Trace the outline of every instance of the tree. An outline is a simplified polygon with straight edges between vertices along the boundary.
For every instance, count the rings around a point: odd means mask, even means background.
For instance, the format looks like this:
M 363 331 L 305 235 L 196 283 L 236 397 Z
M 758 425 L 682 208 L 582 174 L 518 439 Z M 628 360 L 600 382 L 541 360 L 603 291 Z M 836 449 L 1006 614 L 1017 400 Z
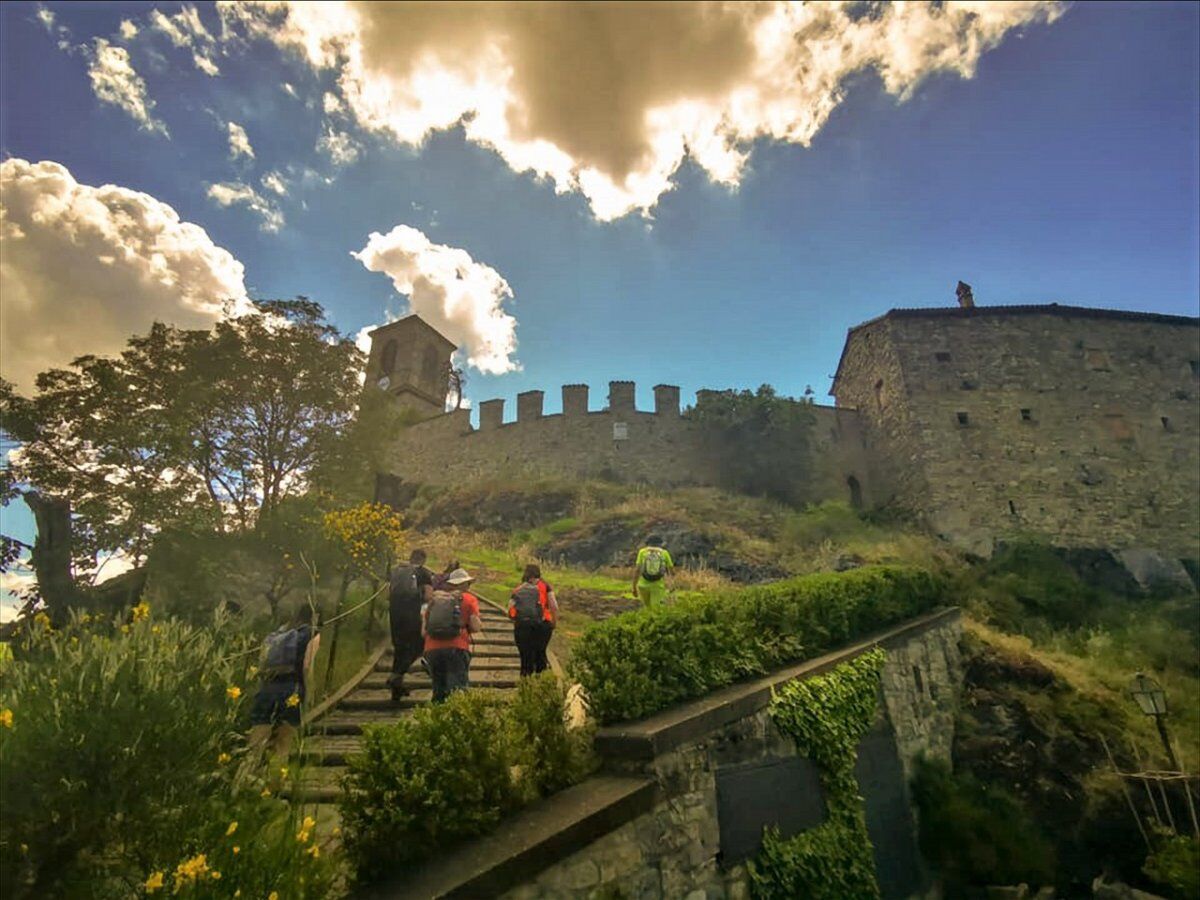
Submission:
M 804 479 L 798 476 L 807 463 L 811 429 L 815 420 L 811 410 L 811 401 L 779 396 L 771 385 L 761 385 L 755 393 L 748 390 L 705 393 L 687 415 L 701 426 L 701 437 L 717 461 L 719 472 L 726 488 L 754 495 L 771 497 L 790 503 L 801 503 L 807 499 L 803 489 Z

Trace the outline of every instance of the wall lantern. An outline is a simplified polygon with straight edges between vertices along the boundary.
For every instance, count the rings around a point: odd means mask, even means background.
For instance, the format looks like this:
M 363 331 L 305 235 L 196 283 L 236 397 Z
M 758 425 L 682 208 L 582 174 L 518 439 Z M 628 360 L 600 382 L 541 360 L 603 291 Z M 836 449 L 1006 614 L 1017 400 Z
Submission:
M 1129 690 L 1130 694 L 1145 715 L 1159 717 L 1167 715 L 1167 704 L 1165 692 L 1156 680 L 1151 677 L 1139 672 L 1134 677 L 1130 684 Z

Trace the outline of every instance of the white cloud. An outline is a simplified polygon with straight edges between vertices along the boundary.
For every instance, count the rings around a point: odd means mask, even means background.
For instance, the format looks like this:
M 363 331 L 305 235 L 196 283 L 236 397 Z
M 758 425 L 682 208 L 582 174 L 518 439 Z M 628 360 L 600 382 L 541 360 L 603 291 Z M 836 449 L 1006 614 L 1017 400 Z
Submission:
M 465 250 L 432 243 L 421 231 L 406 225 L 396 225 L 388 234 L 372 233 L 363 249 L 351 254 L 370 271 L 383 273 L 390 277 L 396 290 L 409 298 L 410 311 L 419 315 L 464 350 L 470 365 L 486 374 L 501 374 L 520 368 L 513 358 L 516 351 L 515 318 L 503 309 L 503 302 L 512 298 L 513 292 L 503 277 L 488 265 L 475 261 Z
M 185 6 L 172 16 L 167 16 L 157 9 L 152 10 L 150 17 L 151 27 L 167 36 L 171 43 L 178 48 L 190 50 L 192 54 L 193 64 L 200 70 L 211 77 L 219 74 L 219 70 L 213 58 L 216 48 L 216 41 L 204 25 L 195 7 Z
M 61 367 L 83 354 L 107 355 L 119 352 L 132 334 L 145 332 L 155 320 L 186 327 L 207 327 L 220 318 L 226 300 L 244 307 L 248 303 L 242 263 L 213 242 L 201 226 L 182 221 L 172 207 L 147 194 L 112 185 L 96 187 L 79 184 L 61 164 L 11 158 L 0 163 L 0 236 L 5 250 L 0 263 L 0 374 L 26 391 L 31 390 L 35 374 L 48 368 Z
M 130 115 L 143 130 L 169 135 L 166 126 L 151 115 L 155 102 L 148 97 L 144 80 L 133 69 L 128 51 L 122 47 L 114 46 L 102 38 L 95 38 L 88 72 L 94 94 L 102 101 L 118 106 Z
M 631 9 L 624 4 L 524 3 L 517 2 L 413 4 L 268 2 L 218 3 L 226 28 L 275 42 L 320 70 L 334 70 L 343 102 L 362 127 L 419 146 L 431 132 L 461 125 L 468 139 L 496 151 L 513 170 L 548 178 L 559 192 L 583 192 L 600 220 L 652 209 L 688 157 L 713 180 L 732 187 L 740 183 L 753 141 L 764 138 L 807 146 L 843 99 L 845 79 L 863 70 L 877 72 L 886 90 L 904 100 L 929 76 L 941 72 L 971 77 L 982 54 L 998 45 L 1016 27 L 1055 20 L 1066 7 L 1048 0 L 875 4 L 853 3 L 657 4 Z
M 127 19 L 120 22 L 119 29 L 119 34 L 121 38 L 127 41 L 131 40 L 136 37 L 139 32 L 137 25 L 132 21 Z
M 348 165 L 357 160 L 360 150 L 359 146 L 348 133 L 339 131 L 327 124 L 323 133 L 317 144 L 318 151 L 324 153 L 336 165 L 341 166 Z
M 56 18 L 54 12 L 47 8 L 39 5 L 36 11 L 36 17 L 49 32 L 53 33 L 56 26 Z
M 240 125 L 232 121 L 227 123 L 229 149 L 231 158 L 235 159 L 241 155 L 253 159 L 255 154 L 245 129 Z
M 323 96 L 322 106 L 325 113 L 330 114 L 340 113 L 344 111 L 344 106 L 339 97 L 335 94 L 327 91 Z
M 286 196 L 288 191 L 287 181 L 281 173 L 276 170 L 272 170 L 263 175 L 260 180 L 261 183 L 264 188 L 281 197 Z
M 259 193 L 251 186 L 241 182 L 222 182 L 209 185 L 207 192 L 208 197 L 223 207 L 243 205 L 261 218 L 260 227 L 262 231 L 277 232 L 285 223 L 284 216 L 277 206 Z

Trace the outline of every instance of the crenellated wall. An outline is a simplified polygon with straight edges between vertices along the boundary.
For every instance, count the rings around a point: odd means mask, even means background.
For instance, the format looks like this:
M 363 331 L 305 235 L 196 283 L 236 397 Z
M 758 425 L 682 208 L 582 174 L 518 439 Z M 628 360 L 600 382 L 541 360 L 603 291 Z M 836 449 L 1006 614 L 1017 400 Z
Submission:
M 717 464 L 706 447 L 700 427 L 681 413 L 679 387 L 671 385 L 654 386 L 655 410 L 651 412 L 636 409 L 634 381 L 612 381 L 608 387 L 608 407 L 601 411 L 588 411 L 589 387 L 576 384 L 562 386 L 562 413 L 545 416 L 543 391 L 527 391 L 516 397 L 516 420 L 505 423 L 505 400 L 489 400 L 479 404 L 479 428 L 471 427 L 469 410 L 460 410 L 423 421 L 405 430 L 394 447 L 392 473 L 406 481 L 444 486 L 480 478 L 543 477 L 598 478 L 666 486 L 719 484 Z M 793 476 L 802 483 L 813 501 L 831 499 L 869 503 L 871 479 L 866 445 L 855 411 L 815 405 L 810 454 L 797 453 Z M 852 497 L 850 478 L 856 486 Z

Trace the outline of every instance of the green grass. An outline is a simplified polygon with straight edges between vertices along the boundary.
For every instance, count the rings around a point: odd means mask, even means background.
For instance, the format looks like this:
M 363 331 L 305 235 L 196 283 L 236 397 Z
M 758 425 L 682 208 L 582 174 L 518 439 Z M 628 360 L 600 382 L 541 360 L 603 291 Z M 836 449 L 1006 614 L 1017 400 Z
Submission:
M 371 605 L 364 606 L 339 622 L 337 655 L 328 688 L 332 693 L 363 667 L 371 649 L 377 647 L 387 634 L 387 601 L 385 595 L 376 599 L 374 625 L 368 636 L 368 613 Z M 308 682 L 309 696 L 307 703 L 309 709 L 325 697 L 324 685 L 329 664 L 334 625 L 323 628 L 321 645 L 313 663 Z M 369 588 L 351 588 L 344 607 L 350 609 L 368 598 L 371 592 Z

